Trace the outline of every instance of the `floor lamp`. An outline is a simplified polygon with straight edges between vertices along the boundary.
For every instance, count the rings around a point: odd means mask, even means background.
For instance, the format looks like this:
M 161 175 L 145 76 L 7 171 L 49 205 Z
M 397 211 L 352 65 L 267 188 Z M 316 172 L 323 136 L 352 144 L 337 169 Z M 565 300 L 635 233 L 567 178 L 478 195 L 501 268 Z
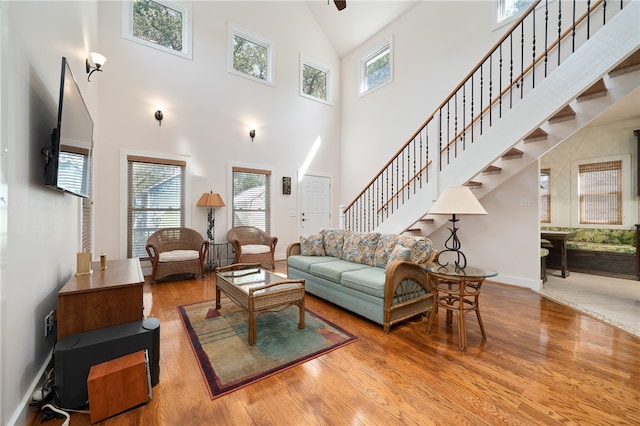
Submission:
M 208 225 L 206 234 L 210 244 L 207 256 L 207 268 L 211 269 L 212 264 L 211 257 L 211 253 L 215 248 L 214 244 L 215 234 L 215 209 L 218 207 L 224 207 L 225 204 L 220 195 L 211 191 L 208 193 L 203 193 L 198 202 L 197 201 L 197 206 L 203 206 L 208 208 Z
M 442 266 L 446 266 L 449 263 L 442 264 L 439 257 L 445 253 L 453 252 L 456 256 L 455 265 L 457 269 L 464 269 L 466 266 L 466 257 L 461 250 L 461 244 L 458 238 L 456 223 L 458 220 L 455 215 L 484 215 L 488 214 L 468 187 L 462 186 L 448 187 L 440 196 L 429 211 L 428 214 L 443 215 L 452 215 L 451 221 L 450 235 L 445 244 L 445 249 L 438 254 L 437 263 Z

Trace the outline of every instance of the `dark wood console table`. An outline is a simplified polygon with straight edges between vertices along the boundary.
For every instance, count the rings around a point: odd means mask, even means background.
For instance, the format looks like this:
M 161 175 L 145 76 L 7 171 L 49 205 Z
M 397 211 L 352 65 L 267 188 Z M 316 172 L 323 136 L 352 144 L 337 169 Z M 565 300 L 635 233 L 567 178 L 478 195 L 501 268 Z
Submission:
M 108 260 L 106 270 L 99 270 L 99 262 L 92 262 L 92 274 L 74 276 L 66 283 L 58 293 L 57 324 L 57 336 L 58 340 L 68 335 L 143 320 L 143 292 L 144 278 L 139 259 Z
M 569 274 L 567 257 L 567 253 L 566 240 L 576 235 L 576 231 L 541 231 L 541 238 L 549 240 L 554 246 L 559 248 L 561 256 L 561 266 L 560 264 L 561 274 L 562 278 L 566 278 Z

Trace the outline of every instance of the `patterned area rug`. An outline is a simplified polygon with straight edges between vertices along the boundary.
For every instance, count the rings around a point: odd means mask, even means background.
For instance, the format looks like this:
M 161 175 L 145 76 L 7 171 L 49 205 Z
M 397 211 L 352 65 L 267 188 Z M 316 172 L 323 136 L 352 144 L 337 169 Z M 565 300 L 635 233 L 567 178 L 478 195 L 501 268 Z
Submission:
M 223 304 L 220 310 L 215 310 L 215 301 L 207 301 L 177 307 L 179 312 L 213 399 L 274 374 L 319 356 L 357 340 L 355 336 L 308 310 L 305 313 L 305 329 L 298 329 L 299 311 L 297 307 L 290 307 L 279 312 L 261 313 L 256 320 L 256 345 L 248 346 L 248 313 L 234 305 L 227 299 L 223 299 Z

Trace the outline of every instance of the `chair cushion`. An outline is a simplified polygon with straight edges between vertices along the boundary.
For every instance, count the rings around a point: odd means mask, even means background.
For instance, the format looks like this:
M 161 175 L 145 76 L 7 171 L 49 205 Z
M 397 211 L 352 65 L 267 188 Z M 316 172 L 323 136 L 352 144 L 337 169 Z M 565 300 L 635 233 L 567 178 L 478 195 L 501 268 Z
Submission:
M 380 298 L 384 298 L 386 273 L 384 269 L 376 267 L 368 267 L 361 270 L 344 272 L 341 277 L 341 284 L 346 287 Z
M 310 266 L 314 264 L 321 263 L 330 262 L 339 260 L 338 258 L 326 256 L 312 256 L 292 255 L 287 258 L 287 266 L 310 274 Z
M 271 248 L 267 245 L 251 244 L 247 244 L 249 245 L 243 245 L 241 246 L 242 252 L 242 254 L 260 254 L 269 253 Z
M 321 263 L 317 263 L 310 265 L 310 273 L 318 277 L 340 284 L 342 273 L 349 271 L 357 270 L 371 267 L 366 265 L 348 262 L 343 260 L 334 260 L 336 261 Z
M 170 251 L 162 252 L 159 255 L 159 262 L 170 262 L 199 259 L 199 252 L 196 250 L 174 250 Z

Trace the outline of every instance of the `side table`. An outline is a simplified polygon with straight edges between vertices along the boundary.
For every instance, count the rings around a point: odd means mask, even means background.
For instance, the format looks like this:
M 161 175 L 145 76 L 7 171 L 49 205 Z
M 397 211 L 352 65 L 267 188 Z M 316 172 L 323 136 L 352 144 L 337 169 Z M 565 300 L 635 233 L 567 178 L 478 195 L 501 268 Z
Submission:
M 426 266 L 428 279 L 434 290 L 436 301 L 436 306 L 433 313 L 429 317 L 426 332 L 430 332 L 431 325 L 439 307 L 446 308 L 446 325 L 452 325 L 452 314 L 456 312 L 458 325 L 459 347 L 462 351 L 467 348 L 467 342 L 465 324 L 465 312 L 475 311 L 482 335 L 482 339 L 486 341 L 486 335 L 479 309 L 479 298 L 482 284 L 487 277 L 497 276 L 497 272 L 491 269 L 468 266 L 462 269 L 451 264 L 443 266 L 434 263 Z

